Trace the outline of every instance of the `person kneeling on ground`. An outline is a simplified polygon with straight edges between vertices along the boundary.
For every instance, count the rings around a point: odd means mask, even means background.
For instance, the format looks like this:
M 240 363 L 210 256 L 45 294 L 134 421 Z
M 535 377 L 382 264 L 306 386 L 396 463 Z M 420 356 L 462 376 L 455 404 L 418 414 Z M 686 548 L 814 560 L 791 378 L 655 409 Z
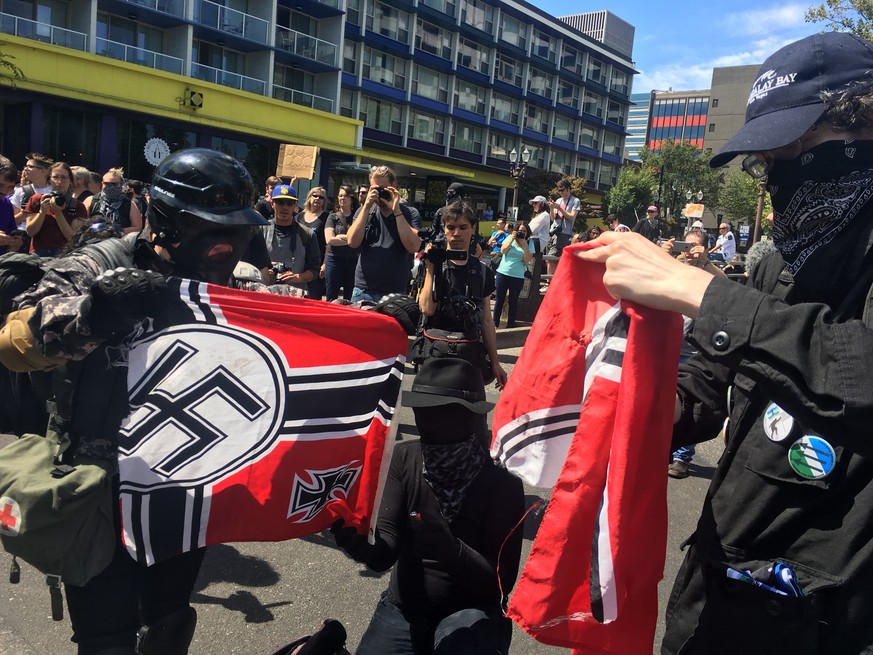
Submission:
M 495 464 L 475 434 L 476 417 L 491 410 L 480 374 L 466 361 L 451 357 L 426 361 L 413 381 L 412 390 L 403 394 L 403 404 L 412 407 L 421 439 L 399 442 L 394 452 L 379 513 L 374 545 L 339 520 L 331 529 L 339 546 L 354 559 L 379 572 L 393 567 L 388 590 L 383 593 L 355 655 L 467 655 L 507 654 L 511 638 L 511 623 L 503 614 L 506 598 L 515 581 L 519 567 L 522 533 L 514 529 L 525 512 L 522 482 Z

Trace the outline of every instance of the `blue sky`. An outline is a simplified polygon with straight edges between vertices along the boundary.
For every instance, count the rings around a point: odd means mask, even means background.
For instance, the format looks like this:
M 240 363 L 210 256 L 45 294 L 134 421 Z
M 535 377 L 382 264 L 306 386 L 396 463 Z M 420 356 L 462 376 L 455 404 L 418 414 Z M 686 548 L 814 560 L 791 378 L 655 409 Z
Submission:
M 633 25 L 636 29 L 633 56 L 639 74 L 634 77 L 633 92 L 647 92 L 653 89 L 693 90 L 710 88 L 712 67 L 761 64 L 765 58 L 784 45 L 823 29 L 825 25 L 805 23 L 803 14 L 815 1 L 795 3 L 736 1 L 730 3 L 712 2 L 705 0 L 672 0 L 668 2 L 653 0 L 600 0 L 586 2 L 583 6 L 570 0 L 534 0 L 539 7 L 555 16 L 606 9 Z

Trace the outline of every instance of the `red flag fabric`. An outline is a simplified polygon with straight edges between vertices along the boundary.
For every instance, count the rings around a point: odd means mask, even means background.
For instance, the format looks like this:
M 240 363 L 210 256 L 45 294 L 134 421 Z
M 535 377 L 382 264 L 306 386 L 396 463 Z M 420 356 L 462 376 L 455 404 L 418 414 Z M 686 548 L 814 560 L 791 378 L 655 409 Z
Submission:
M 493 454 L 528 480 L 548 483 L 559 468 L 552 496 L 521 577 L 510 601 L 509 615 L 536 640 L 589 653 L 650 654 L 657 620 L 657 585 L 663 574 L 666 545 L 666 477 L 682 328 L 681 316 L 613 300 L 602 287 L 603 266 L 582 261 L 572 254 L 591 246 L 567 247 L 515 368 L 495 410 Z
M 386 474 L 394 440 L 393 415 L 401 384 L 407 349 L 406 332 L 391 318 L 366 311 L 317 301 L 243 291 L 171 278 L 172 297 L 165 309 L 132 343 L 127 354 L 130 413 L 119 434 L 119 460 L 123 538 L 129 553 L 141 563 L 151 564 L 201 546 L 225 542 L 285 540 L 319 532 L 340 517 L 364 533 L 375 526 L 376 501 Z

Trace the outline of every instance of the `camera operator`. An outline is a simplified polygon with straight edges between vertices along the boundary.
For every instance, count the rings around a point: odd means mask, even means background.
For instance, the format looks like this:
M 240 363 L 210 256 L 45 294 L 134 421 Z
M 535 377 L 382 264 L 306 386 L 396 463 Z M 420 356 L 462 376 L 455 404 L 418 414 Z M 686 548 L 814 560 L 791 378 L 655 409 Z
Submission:
M 88 220 L 88 213 L 84 205 L 72 197 L 72 169 L 66 162 L 58 162 L 52 165 L 49 178 L 52 188 L 51 193 L 37 193 L 32 196 L 23 210 L 27 235 L 31 237 L 30 252 L 43 256 L 56 256 L 84 221 Z
M 409 207 L 401 203 L 394 172 L 387 165 L 375 165 L 370 168 L 370 185 L 366 196 L 347 233 L 347 242 L 350 247 L 361 249 L 355 273 L 355 287 L 350 300 L 378 302 L 387 295 L 393 293 L 407 294 L 409 286 L 411 258 L 420 248 L 421 240 L 413 224 L 413 218 Z
M 272 203 L 274 210 L 274 217 L 264 228 L 264 236 L 272 266 L 266 271 L 267 285 L 280 284 L 288 285 L 300 290 L 300 296 L 307 290 L 307 283 L 317 278 L 321 263 L 321 255 L 317 239 L 309 228 L 294 220 L 298 210 L 298 200 L 296 190 L 290 185 L 280 184 L 272 190 Z
M 495 288 L 494 274 L 486 264 L 468 255 L 472 238 L 476 232 L 477 224 L 472 208 L 465 202 L 456 202 L 446 207 L 443 216 L 443 232 L 426 245 L 423 251 L 425 266 L 425 279 L 418 296 L 419 306 L 424 316 L 423 331 L 425 339 L 429 328 L 461 333 L 475 344 L 468 359 L 483 373 L 483 378 L 490 381 L 492 374 L 499 389 L 506 383 L 507 375 L 499 362 L 496 344 L 496 331 L 489 309 L 489 298 Z

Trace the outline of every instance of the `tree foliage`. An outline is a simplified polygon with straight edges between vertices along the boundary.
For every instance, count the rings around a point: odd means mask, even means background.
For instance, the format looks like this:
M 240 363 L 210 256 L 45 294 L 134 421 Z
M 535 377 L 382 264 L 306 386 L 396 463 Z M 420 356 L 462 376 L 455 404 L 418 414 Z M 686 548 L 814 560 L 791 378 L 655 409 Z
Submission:
M 645 209 L 653 203 L 657 187 L 657 181 L 650 171 L 636 166 L 627 166 L 622 169 L 616 184 L 610 190 L 604 199 L 604 205 L 608 214 L 615 214 L 620 218 L 622 223 L 632 226 L 641 218 L 645 216 Z
M 756 215 L 760 182 L 743 172 L 735 172 L 728 176 L 722 189 L 720 205 L 729 219 L 735 224 L 742 223 L 753 225 Z M 769 194 L 765 194 L 764 198 L 765 202 L 762 216 L 766 216 L 772 210 Z
M 17 81 L 25 80 L 26 77 L 20 67 L 14 61 L 16 57 L 0 50 L 0 83 L 6 82 L 15 87 Z M 1 41 L 0 46 L 5 45 Z
M 825 23 L 827 28 L 836 31 L 850 32 L 868 40 L 873 40 L 873 0 L 825 0 L 825 2 L 817 6 L 811 7 L 804 13 L 805 21 L 813 23 Z
M 701 150 L 691 143 L 668 140 L 660 142 L 661 149 L 657 153 L 643 148 L 640 154 L 643 164 L 643 168 L 653 176 L 657 184 L 656 198 L 662 214 L 668 224 L 674 225 L 686 203 L 685 195 L 688 190 L 695 194 L 699 191 L 703 192 L 703 204 L 713 207 L 719 205 L 719 193 L 724 180 L 724 169 L 711 169 L 708 163 L 713 154 Z

